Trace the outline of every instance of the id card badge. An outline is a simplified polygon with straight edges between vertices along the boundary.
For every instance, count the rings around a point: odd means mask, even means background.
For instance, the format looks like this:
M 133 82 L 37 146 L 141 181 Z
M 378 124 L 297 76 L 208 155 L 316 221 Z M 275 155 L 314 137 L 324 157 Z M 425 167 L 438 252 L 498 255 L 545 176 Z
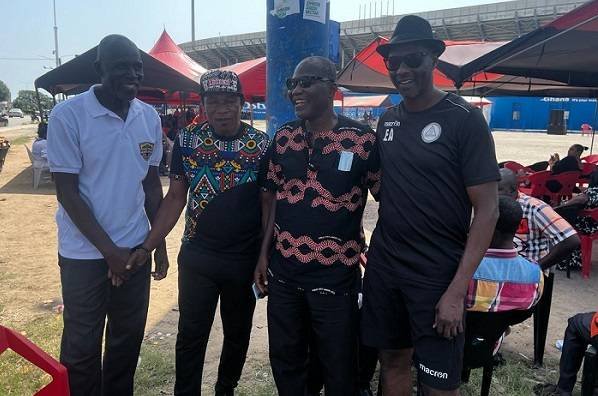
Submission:
M 354 155 L 354 153 L 352 152 L 345 151 L 341 151 L 338 166 L 338 170 L 341 171 L 345 171 L 347 172 L 351 170 L 352 163 Z

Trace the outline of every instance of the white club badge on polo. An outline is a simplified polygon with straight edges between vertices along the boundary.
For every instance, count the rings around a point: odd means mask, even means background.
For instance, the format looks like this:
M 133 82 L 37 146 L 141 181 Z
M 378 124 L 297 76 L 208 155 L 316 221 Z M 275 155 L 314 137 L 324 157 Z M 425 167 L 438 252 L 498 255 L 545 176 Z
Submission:
M 347 172 L 351 170 L 354 154 L 353 152 L 345 151 L 341 151 L 338 166 L 338 170 Z

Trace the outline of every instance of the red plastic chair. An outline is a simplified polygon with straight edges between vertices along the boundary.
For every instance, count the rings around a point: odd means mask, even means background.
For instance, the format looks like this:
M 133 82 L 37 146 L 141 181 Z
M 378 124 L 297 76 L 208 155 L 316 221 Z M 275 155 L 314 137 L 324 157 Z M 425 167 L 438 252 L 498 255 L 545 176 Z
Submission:
M 542 199 L 546 196 L 548 196 L 552 193 L 546 189 L 546 182 L 551 176 L 551 171 L 543 171 L 530 174 L 521 178 L 521 183 L 525 186 L 520 186 L 519 190 L 525 194 L 531 196 Z
M 587 187 L 589 184 L 591 174 L 597 170 L 598 170 L 598 165 L 591 163 L 587 162 L 583 162 L 585 163 L 582 163 L 582 169 L 580 177 L 577 183 L 580 188 Z
M 513 161 L 508 161 L 503 164 L 504 168 L 508 169 L 516 173 L 520 170 L 524 168 L 525 168 L 525 166 L 517 162 Z
M 587 162 L 587 163 L 598 164 L 598 154 L 593 154 L 585 157 L 581 158 L 581 160 Z
M 550 192 L 551 202 L 555 205 L 560 204 L 562 200 L 567 200 L 572 198 L 574 189 L 575 188 L 580 177 L 581 173 L 577 171 L 573 171 L 571 172 L 564 172 L 560 174 L 556 175 L 552 175 L 545 181 L 553 180 L 558 181 L 562 186 L 558 192 L 554 193 Z
M 53 358 L 19 333 L 15 331 L 0 325 L 0 354 L 9 348 L 53 377 L 53 381 L 35 393 L 36 396 L 70 396 L 68 380 L 68 376 L 66 368 Z
M 590 277 L 591 268 L 592 264 L 592 246 L 594 240 L 598 240 L 598 232 L 586 235 L 579 233 L 581 244 L 582 276 L 586 279 Z M 579 215 L 584 216 L 591 217 L 593 220 L 598 221 L 598 208 L 593 209 L 589 209 L 581 211 Z

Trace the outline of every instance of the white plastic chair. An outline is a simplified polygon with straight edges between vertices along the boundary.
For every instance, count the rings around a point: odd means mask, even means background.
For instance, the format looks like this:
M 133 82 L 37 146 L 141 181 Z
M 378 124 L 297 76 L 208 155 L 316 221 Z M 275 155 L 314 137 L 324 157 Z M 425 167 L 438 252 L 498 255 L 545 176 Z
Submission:
M 39 182 L 40 182 L 43 171 L 49 171 L 49 166 L 47 161 L 36 160 L 28 146 L 25 147 L 33 168 L 33 188 L 38 189 Z

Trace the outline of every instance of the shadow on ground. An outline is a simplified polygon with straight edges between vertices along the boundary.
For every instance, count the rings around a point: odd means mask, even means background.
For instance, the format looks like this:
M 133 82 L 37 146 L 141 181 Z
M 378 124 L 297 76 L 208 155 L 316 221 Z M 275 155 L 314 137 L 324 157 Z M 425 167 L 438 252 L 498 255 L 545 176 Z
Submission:
M 30 165 L 19 173 L 0 188 L 0 194 L 21 194 L 44 195 L 55 195 L 55 187 L 53 182 L 51 181 L 49 173 L 45 172 L 43 174 L 37 190 L 33 188 L 33 169 Z

